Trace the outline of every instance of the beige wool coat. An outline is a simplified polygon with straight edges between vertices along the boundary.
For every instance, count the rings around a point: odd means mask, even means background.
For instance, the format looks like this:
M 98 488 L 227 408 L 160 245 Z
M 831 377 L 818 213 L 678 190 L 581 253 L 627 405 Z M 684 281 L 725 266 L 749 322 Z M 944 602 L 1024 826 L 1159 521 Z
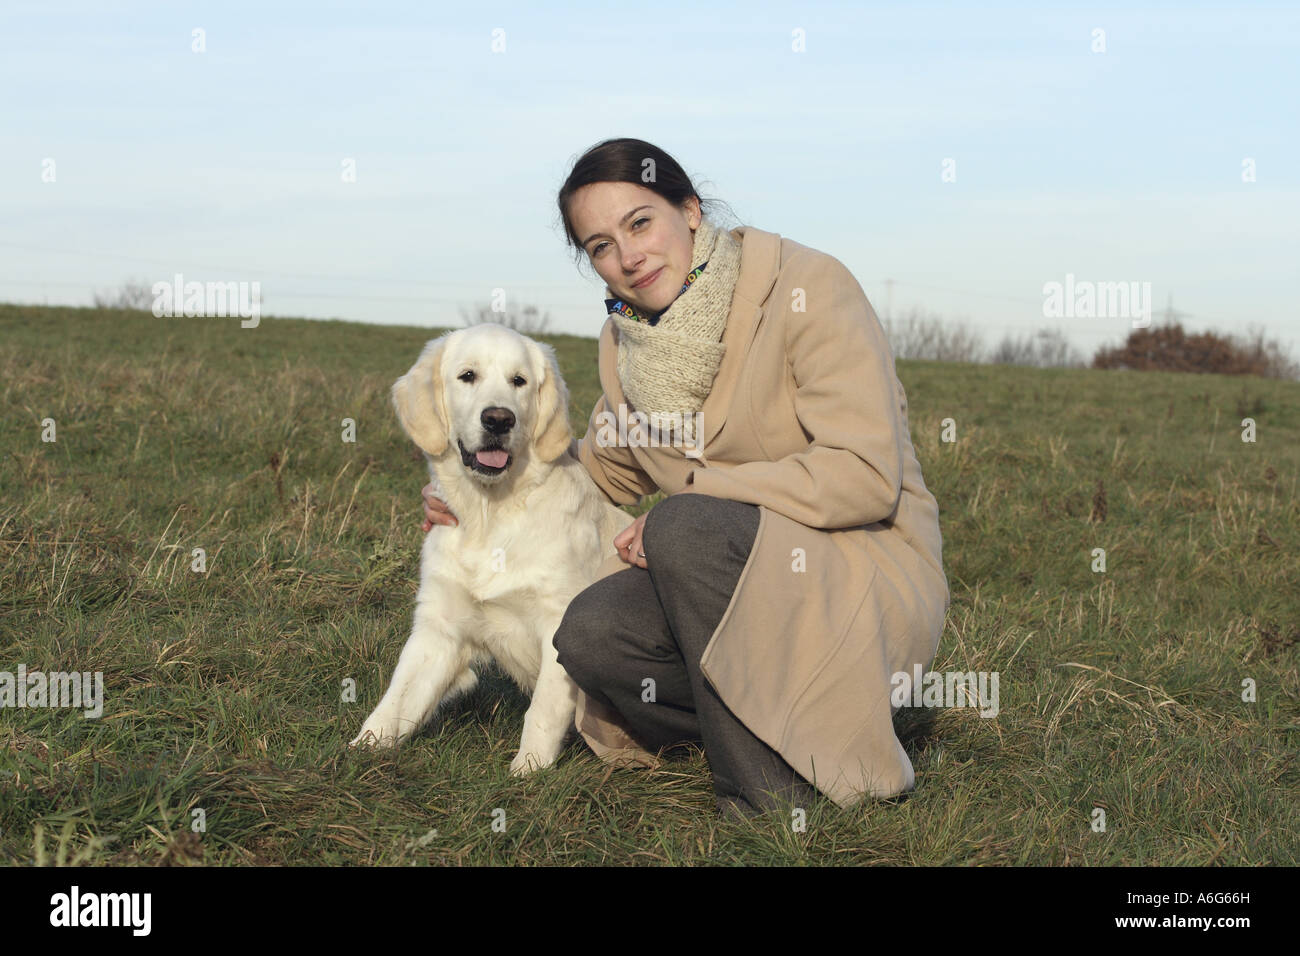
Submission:
M 730 604 L 702 656 L 701 669 L 722 700 L 745 725 L 831 800 L 847 808 L 865 796 L 888 797 L 913 788 L 914 770 L 892 727 L 891 676 L 933 661 L 949 602 L 936 500 L 926 488 L 910 437 L 906 401 L 882 327 L 858 282 L 838 259 L 773 233 L 742 226 L 730 233 L 742 242 L 741 267 L 722 341 L 727 348 L 701 415 L 700 455 L 688 458 L 684 448 L 604 445 L 596 440 L 601 412 L 635 411 L 622 393 L 617 372 L 617 325 L 607 319 L 599 338 L 599 375 L 604 393 L 593 410 L 587 434 L 570 446 L 610 502 L 627 506 L 660 489 L 671 495 L 690 482 L 697 492 L 760 506 L 757 537 Z M 581 693 L 576 726 L 601 759 L 619 766 L 658 766 L 658 758 L 636 744 L 618 714 Z M 629 569 L 616 554 L 602 564 L 599 577 Z

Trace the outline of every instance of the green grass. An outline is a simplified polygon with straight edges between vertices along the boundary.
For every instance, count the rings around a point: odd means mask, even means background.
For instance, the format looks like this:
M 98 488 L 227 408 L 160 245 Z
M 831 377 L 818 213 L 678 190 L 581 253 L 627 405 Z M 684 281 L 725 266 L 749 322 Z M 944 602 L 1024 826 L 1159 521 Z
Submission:
M 344 747 L 380 696 L 408 632 L 416 585 L 424 463 L 398 428 L 387 394 L 433 330 L 269 318 L 247 331 L 234 319 L 155 318 L 147 314 L 0 305 L 0 669 L 103 671 L 107 703 L 98 721 L 64 709 L 0 709 L 0 862 L 276 864 L 1293 864 L 1297 863 L 1300 618 L 1300 384 L 1249 378 L 899 362 L 915 445 L 940 509 L 952 605 L 934 669 L 1000 673 L 1000 715 L 982 720 L 972 708 L 903 710 L 895 723 L 918 774 L 915 793 L 842 811 L 825 800 L 809 809 L 806 833 L 777 816 L 736 823 L 716 817 L 706 760 L 697 750 L 657 771 L 611 770 L 575 740 L 553 769 L 518 781 L 508 775 L 527 700 L 498 672 L 397 753 L 351 753 Z M 580 434 L 599 392 L 594 338 L 539 336 L 556 347 L 572 396 L 571 419 Z M 57 443 L 41 442 L 41 419 L 56 419 Z M 357 420 L 355 445 L 340 441 L 343 417 Z M 1258 442 L 1242 443 L 1240 420 L 1257 421 Z M 957 442 L 939 441 L 942 419 L 956 419 Z M 207 573 L 189 570 L 194 547 L 206 549 Z M 1095 547 L 1106 549 L 1106 573 L 1090 570 Z M 340 700 L 345 679 L 356 680 L 357 701 Z M 189 830 L 196 809 L 206 813 L 206 833 Z M 1106 832 L 1092 830 L 1094 808 L 1105 809 Z M 1256 683 L 1257 701 L 1242 701 L 1244 679 Z

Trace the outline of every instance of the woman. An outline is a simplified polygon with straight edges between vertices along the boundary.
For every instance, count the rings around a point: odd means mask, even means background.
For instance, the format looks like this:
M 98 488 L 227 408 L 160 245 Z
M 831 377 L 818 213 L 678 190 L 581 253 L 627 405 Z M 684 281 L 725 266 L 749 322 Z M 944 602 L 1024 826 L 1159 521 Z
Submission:
M 633 138 L 602 141 L 579 159 L 557 197 L 568 240 L 605 280 L 608 313 L 598 344 L 602 394 L 585 435 L 570 448 L 611 502 L 627 506 L 660 489 L 669 494 L 613 540 L 618 550 L 593 584 L 574 598 L 554 639 L 561 663 L 580 688 L 577 726 L 597 754 L 613 764 L 658 765 L 657 750 L 699 741 L 709 761 L 718 807 L 725 814 L 807 805 L 818 790 L 845 808 L 867 795 L 885 798 L 913 788 L 914 769 L 892 729 L 891 689 L 933 659 L 949 602 L 936 500 L 925 488 L 908 429 L 906 399 L 879 321 L 851 272 L 831 256 L 749 226 L 725 232 L 702 214 L 701 201 L 681 166 L 656 146 Z M 428 486 L 425 528 L 456 522 Z M 663 431 L 636 427 L 636 412 Z

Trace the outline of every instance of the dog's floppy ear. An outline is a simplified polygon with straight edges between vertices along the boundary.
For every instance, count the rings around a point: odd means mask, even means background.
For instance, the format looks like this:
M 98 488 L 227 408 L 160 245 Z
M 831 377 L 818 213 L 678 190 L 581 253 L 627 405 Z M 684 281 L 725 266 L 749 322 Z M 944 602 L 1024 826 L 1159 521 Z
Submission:
M 531 340 L 530 345 L 536 349 L 537 365 L 541 374 L 541 382 L 538 392 L 538 405 L 533 437 L 534 452 L 541 461 L 550 462 L 565 454 L 571 444 L 572 436 L 568 415 L 569 395 L 560 373 L 557 359 L 551 346 Z
M 452 333 L 448 333 L 427 343 L 419 358 L 409 371 L 395 382 L 391 391 L 393 404 L 402 427 L 410 438 L 429 455 L 437 457 L 446 450 L 448 442 L 448 429 L 441 371 L 441 364 L 448 336 Z

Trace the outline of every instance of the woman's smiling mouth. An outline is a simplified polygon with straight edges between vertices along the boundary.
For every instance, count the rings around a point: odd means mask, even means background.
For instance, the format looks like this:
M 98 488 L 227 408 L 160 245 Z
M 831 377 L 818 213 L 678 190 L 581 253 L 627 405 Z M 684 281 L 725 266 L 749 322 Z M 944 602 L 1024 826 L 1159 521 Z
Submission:
M 664 268 L 661 267 L 650 275 L 644 278 L 632 286 L 634 288 L 642 288 L 655 281 Z

